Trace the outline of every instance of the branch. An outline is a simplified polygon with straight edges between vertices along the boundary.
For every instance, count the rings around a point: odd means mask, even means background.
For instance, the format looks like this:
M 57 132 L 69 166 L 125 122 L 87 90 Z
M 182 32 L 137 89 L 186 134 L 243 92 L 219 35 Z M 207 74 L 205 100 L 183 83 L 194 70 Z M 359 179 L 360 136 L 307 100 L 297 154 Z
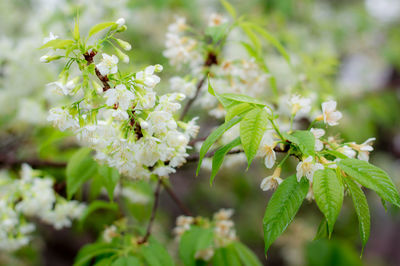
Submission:
M 50 167 L 61 168 L 66 167 L 67 163 L 63 162 L 58 162 L 46 160 L 34 159 L 18 159 L 13 157 L 7 156 L 1 156 L 0 154 L 0 165 L 9 166 L 11 167 L 19 165 L 26 163 L 33 167 Z
M 109 88 L 110 90 L 110 86 L 108 83 L 109 80 L 106 74 L 104 77 L 100 72 L 96 66 L 95 68 L 95 72 L 97 76 L 102 83 L 103 85 L 103 92 L 108 90 Z M 87 65 L 89 65 L 93 63 L 95 61 L 93 60 L 96 53 L 95 51 L 94 51 L 89 52 L 91 53 L 87 52 L 84 54 L 83 55 L 86 61 L 87 61 Z
M 181 210 L 186 216 L 193 216 L 189 209 L 183 204 L 175 193 L 170 187 L 168 184 L 166 184 L 162 179 L 161 183 L 163 187 L 164 187 L 168 194 L 175 203 Z
M 199 81 L 197 85 L 196 90 L 195 96 L 188 101 L 184 108 L 184 109 L 181 114 L 179 120 L 183 120 L 183 119 L 196 99 L 197 98 L 204 83 L 208 75 L 208 73 L 207 71 L 203 78 Z
M 154 194 L 154 202 L 151 215 L 147 228 L 146 232 L 144 237 L 137 242 L 139 244 L 143 244 L 147 242 L 149 237 L 150 237 L 151 233 L 152 226 L 155 218 L 158 207 L 160 192 L 161 188 L 162 180 L 163 179 L 159 178 L 157 184 Z

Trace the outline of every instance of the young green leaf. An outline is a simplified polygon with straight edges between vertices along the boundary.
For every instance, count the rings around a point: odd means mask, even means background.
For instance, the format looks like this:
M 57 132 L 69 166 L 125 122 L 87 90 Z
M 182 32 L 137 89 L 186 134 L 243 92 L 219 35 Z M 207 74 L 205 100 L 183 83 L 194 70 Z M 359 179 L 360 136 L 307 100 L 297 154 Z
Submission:
M 252 105 L 248 103 L 240 103 L 238 104 L 237 104 L 228 109 L 226 114 L 225 117 L 225 122 L 229 121 L 233 118 L 237 116 L 241 115 L 252 109 Z
M 308 155 L 314 155 L 315 153 L 314 148 L 315 150 L 315 138 L 313 134 L 309 131 L 303 130 L 297 130 L 290 135 L 285 133 L 283 133 L 284 137 L 288 139 L 290 141 L 298 146 L 303 154 Z
M 254 253 L 246 246 L 240 242 L 238 241 L 236 241 L 232 243 L 232 246 L 235 250 L 240 259 L 243 266 L 261 266 L 262 264 Z
M 105 22 L 97 24 L 96 25 L 92 27 L 89 31 L 88 37 L 90 37 L 99 32 L 109 27 L 116 25 L 116 23 L 114 22 Z
M 212 245 L 213 241 L 213 233 L 212 229 L 208 228 L 203 228 L 192 226 L 190 230 L 186 231 L 182 236 L 179 246 L 179 254 L 185 266 L 196 266 L 196 261 L 195 256 L 196 252 L 208 248 Z
M 243 148 L 247 158 L 248 164 L 248 168 L 257 153 L 261 140 L 265 131 L 267 127 L 268 119 L 268 114 L 265 109 L 255 108 L 247 113 L 244 117 L 240 124 L 240 137 Z
M 240 137 L 238 137 L 231 142 L 220 148 L 216 151 L 213 157 L 212 164 L 212 171 L 210 179 L 210 185 L 212 185 L 215 177 L 224 160 L 225 155 L 233 148 L 239 145 L 240 145 L 241 141 L 240 142 Z
M 75 42 L 72 40 L 54 39 L 49 41 L 39 48 L 40 49 L 48 48 L 59 49 L 65 49 L 67 48 Z
M 242 266 L 240 259 L 236 251 L 232 245 L 227 245 L 229 246 L 219 248 L 215 250 L 215 253 L 212 261 L 212 265 L 215 266 L 227 266 L 225 265 L 234 266 Z
M 257 35 L 253 32 L 252 28 L 247 24 L 242 23 L 240 25 L 243 30 L 252 43 L 254 47 L 256 54 L 259 55 L 261 54 L 261 45 L 260 40 L 259 40 Z
M 329 236 L 329 230 L 327 222 L 325 218 L 321 221 L 321 222 L 318 228 L 317 233 L 314 239 L 315 240 L 326 238 L 330 237 Z
M 386 172 L 381 169 L 377 167 L 372 165 L 365 161 L 354 159 L 343 159 L 338 162 L 338 166 L 347 174 L 353 178 L 359 183 L 364 186 L 370 189 L 375 191 L 381 198 L 399 207 L 400 207 L 400 197 L 398 192 L 395 186 L 390 178 Z
M 85 210 L 82 215 L 80 219 L 80 222 L 83 223 L 89 215 L 96 211 L 97 210 L 102 209 L 106 209 L 116 211 L 118 210 L 118 204 L 115 203 L 98 200 L 94 200 L 96 201 L 91 202 L 89 206 Z
M 86 265 L 94 258 L 99 255 L 112 254 L 113 254 L 119 251 L 118 250 L 112 243 L 108 243 L 98 242 L 97 243 L 89 244 L 80 249 L 75 259 L 74 266 L 81 266 Z
M 96 173 L 97 167 L 97 163 L 93 160 L 91 156 L 90 157 L 91 149 L 89 148 L 82 148 L 76 152 L 70 159 L 67 166 L 66 170 L 66 174 L 67 196 L 69 200 L 84 183 Z
M 344 189 L 342 182 L 341 182 L 333 169 L 326 169 L 322 170 L 318 170 L 314 173 L 313 180 L 313 190 L 316 202 L 319 208 L 326 218 L 328 223 L 329 235 L 330 236 L 333 230 L 335 223 L 340 211 L 341 207 L 343 203 Z
M 350 178 L 343 178 L 348 188 L 353 201 L 353 204 L 358 218 L 359 224 L 360 234 L 362 242 L 363 250 L 365 245 L 368 240 L 370 232 L 370 214 L 368 204 L 366 197 L 360 187 Z
M 226 131 L 232 127 L 239 122 L 242 118 L 241 117 L 237 117 L 221 125 L 215 130 L 211 133 L 203 143 L 199 153 L 199 161 L 196 173 L 197 176 L 199 173 L 203 158 L 211 147 L 215 141 L 217 141 L 223 134 Z
M 73 36 L 75 40 L 79 40 L 80 36 L 79 27 L 79 23 L 78 19 L 75 19 L 75 23 L 74 27 Z
M 272 196 L 267 206 L 263 220 L 264 237 L 265 247 L 265 254 L 273 242 L 283 233 L 294 218 L 303 201 L 307 194 L 309 187 L 308 180 L 304 178 L 299 182 L 297 182 L 296 176 L 292 175 L 284 180 L 278 187 L 274 194 Z
M 233 19 L 235 19 L 237 15 L 236 12 L 235 8 L 226 0 L 220 0 L 222 5 L 223 5 L 227 12 L 231 15 Z
M 112 266 L 140 266 L 142 265 L 139 260 L 139 259 L 130 255 L 126 256 L 120 257 L 114 261 L 111 265 Z
M 227 93 L 222 93 L 224 94 L 219 94 L 219 96 L 234 102 L 236 102 L 241 103 L 239 102 L 245 103 L 254 104 L 259 106 L 262 107 L 266 106 L 266 103 L 250 96 L 245 95 L 241 94 Z
M 147 245 L 141 245 L 140 250 L 140 254 L 142 255 L 148 266 L 174 266 L 174 263 L 171 257 L 165 248 L 157 241 L 152 237 L 150 237 Z
M 106 189 L 108 193 L 109 197 L 112 202 L 113 199 L 113 195 L 115 187 L 118 182 L 120 177 L 119 172 L 115 168 L 109 167 L 105 165 L 99 165 L 98 170 L 98 172 L 102 179 L 102 183 L 103 185 Z

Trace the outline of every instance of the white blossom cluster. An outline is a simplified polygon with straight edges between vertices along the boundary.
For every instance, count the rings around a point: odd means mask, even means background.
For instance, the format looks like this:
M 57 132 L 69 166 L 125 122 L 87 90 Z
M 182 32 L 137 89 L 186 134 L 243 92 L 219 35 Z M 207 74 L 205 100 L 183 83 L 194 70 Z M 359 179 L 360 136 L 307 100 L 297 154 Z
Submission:
M 11 178 L 10 174 L 5 172 L 1 173 L 0 178 L 0 250 L 9 251 L 14 251 L 28 244 L 32 238 L 31 234 L 35 229 L 35 225 L 29 221 L 29 218 L 38 218 L 43 222 L 51 225 L 56 229 L 60 229 L 72 226 L 72 220 L 79 218 L 87 206 L 77 201 L 68 201 L 55 193 L 53 189 L 54 182 L 52 178 L 43 175 L 38 171 L 33 170 L 28 164 L 22 165 L 21 175 L 19 179 Z
M 101 76 L 116 80 L 108 89 L 101 88 L 98 84 L 91 89 L 90 97 L 84 96 L 70 106 L 51 108 L 48 120 L 61 130 L 70 130 L 74 132 L 82 144 L 93 148 L 96 152 L 95 158 L 100 162 L 116 168 L 122 174 L 134 179 L 147 179 L 152 173 L 163 178 L 175 172 L 175 168 L 181 166 L 186 160 L 189 140 L 197 135 L 199 128 L 195 123 L 196 118 L 186 123 L 182 121 L 178 121 L 173 117 L 181 107 L 179 102 L 186 97 L 181 93 L 173 93 L 157 96 L 154 89 L 161 79 L 155 74 L 163 69 L 161 65 L 151 65 L 139 72 L 130 74 L 126 78 L 118 79 L 118 56 L 103 53 L 101 61 L 95 65 Z M 48 84 L 57 87 L 66 95 L 83 95 L 82 89 L 79 85 L 79 77 L 69 81 L 63 80 Z M 120 18 L 116 23 L 122 28 L 124 20 Z M 124 48 L 131 49 L 126 44 Z
M 213 228 L 214 240 L 212 246 L 203 250 L 198 251 L 195 255 L 196 258 L 208 261 L 212 258 L 214 254 L 214 250 L 221 247 L 225 247 L 237 239 L 236 232 L 234 227 L 234 223 L 231 219 L 234 212 L 233 209 L 221 209 L 213 215 L 213 219 L 204 223 L 204 221 L 199 222 L 199 218 L 195 218 L 190 216 L 179 216 L 176 221 L 176 227 L 172 230 L 177 240 L 179 240 L 183 233 L 190 230 L 191 226 L 195 225 L 202 226 L 197 223 L 202 223 L 207 228 Z

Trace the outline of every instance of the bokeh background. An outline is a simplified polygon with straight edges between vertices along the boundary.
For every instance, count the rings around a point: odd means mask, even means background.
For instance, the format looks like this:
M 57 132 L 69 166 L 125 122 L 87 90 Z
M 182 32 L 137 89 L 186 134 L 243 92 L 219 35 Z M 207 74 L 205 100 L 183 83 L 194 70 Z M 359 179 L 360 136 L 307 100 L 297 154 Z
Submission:
M 231 0 L 237 11 L 262 24 L 279 39 L 289 52 L 296 55 L 302 63 L 292 72 L 287 71 L 282 61 L 273 56 L 266 58 L 278 80 L 290 80 L 295 74 L 313 78 L 315 92 L 334 95 L 344 116 L 338 131 L 342 139 L 360 143 L 370 137 L 377 137 L 370 161 L 386 170 L 400 188 L 400 0 Z M 59 66 L 42 64 L 38 61 L 42 53 L 38 48 L 50 31 L 60 36 L 68 35 L 78 9 L 81 28 L 83 31 L 100 22 L 125 17 L 128 30 L 122 36 L 133 45 L 129 68 L 136 69 L 151 64 L 163 64 L 161 90 L 168 88 L 168 79 L 175 71 L 163 56 L 166 28 L 176 15 L 185 16 L 189 23 L 199 28 L 204 26 L 210 13 L 224 11 L 218 0 L 211 0 L 34 0 L 0 0 L 0 168 L 18 169 L 17 161 L 33 158 L 66 161 L 78 146 L 72 137 L 53 128 L 46 122 L 46 110 L 55 100 L 45 89 L 47 83 L 56 80 Z M 371 236 L 361 260 L 359 256 L 361 248 L 357 219 L 350 201 L 346 199 L 331 240 L 312 241 L 322 217 L 315 205 L 305 203 L 298 216 L 288 230 L 272 247 L 267 262 L 263 257 L 262 216 L 271 193 L 262 192 L 259 188 L 260 180 L 269 174 L 262 165 L 256 163 L 245 173 L 243 164 L 223 169 L 213 187 L 209 187 L 209 172 L 203 170 L 201 175 L 195 179 L 195 165 L 190 163 L 170 178 L 177 193 L 196 214 L 208 216 L 222 207 L 235 209 L 234 219 L 239 238 L 254 250 L 267 265 L 400 265 L 400 211 L 390 206 L 385 210 L 377 196 L 367 191 L 367 196 L 371 211 Z M 38 236 L 31 245 L 13 254 L 0 253 L 0 265 L 71 265 L 78 249 L 86 243 L 94 241 L 105 225 L 115 218 L 112 213 L 100 212 L 95 214 L 82 225 L 66 230 L 56 231 L 45 225 L 38 225 Z M 145 183 L 132 184 L 131 199 L 125 203 L 132 216 L 140 222 L 148 220 L 153 199 L 151 187 Z M 162 195 L 161 208 L 155 230 L 168 239 L 179 211 L 166 195 Z M 194 108 L 190 113 L 200 116 L 200 135 L 204 137 L 212 126 L 220 122 L 210 117 L 200 108 Z M 47 168 L 45 170 L 62 180 L 65 169 Z M 90 190 L 87 197 L 81 200 L 90 199 Z

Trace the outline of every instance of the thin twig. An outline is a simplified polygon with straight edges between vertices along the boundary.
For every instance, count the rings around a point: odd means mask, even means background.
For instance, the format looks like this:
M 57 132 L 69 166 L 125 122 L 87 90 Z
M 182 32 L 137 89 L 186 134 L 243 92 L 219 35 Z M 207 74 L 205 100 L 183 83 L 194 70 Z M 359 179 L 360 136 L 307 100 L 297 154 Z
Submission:
M 95 67 L 95 72 L 97 76 L 102 83 L 103 85 L 103 91 L 108 91 L 106 90 L 110 89 L 110 85 L 108 83 L 109 79 L 108 79 L 107 75 L 102 75 L 98 69 L 99 68 Z M 83 55 L 86 61 L 87 61 L 87 65 L 89 65 L 93 63 L 94 61 L 94 57 L 96 54 L 96 52 L 94 51 L 89 52 L 91 53 L 87 52 Z
M 11 167 L 20 165 L 24 163 L 28 164 L 33 167 L 52 167 L 59 168 L 66 167 L 67 163 L 63 162 L 58 162 L 46 160 L 35 159 L 19 159 L 8 156 L 1 156 L 0 154 L 0 165 L 8 166 Z
M 196 88 L 196 92 L 194 97 L 189 100 L 186 104 L 180 116 L 179 120 L 183 120 L 183 119 L 196 99 L 198 96 L 205 81 L 208 75 L 208 71 L 204 76 L 198 83 Z
M 147 242 L 149 237 L 150 237 L 151 233 L 152 226 L 155 218 L 158 207 L 160 193 L 161 189 L 162 180 L 160 177 L 158 180 L 154 194 L 154 201 L 151 215 L 147 228 L 146 232 L 144 237 L 137 242 L 138 244 L 142 244 Z
M 163 183 L 161 183 L 164 188 L 167 192 L 168 194 L 175 203 L 181 210 L 185 215 L 189 216 L 193 216 L 189 209 L 185 206 L 175 193 L 170 187 L 170 186 L 163 181 L 160 181 Z

